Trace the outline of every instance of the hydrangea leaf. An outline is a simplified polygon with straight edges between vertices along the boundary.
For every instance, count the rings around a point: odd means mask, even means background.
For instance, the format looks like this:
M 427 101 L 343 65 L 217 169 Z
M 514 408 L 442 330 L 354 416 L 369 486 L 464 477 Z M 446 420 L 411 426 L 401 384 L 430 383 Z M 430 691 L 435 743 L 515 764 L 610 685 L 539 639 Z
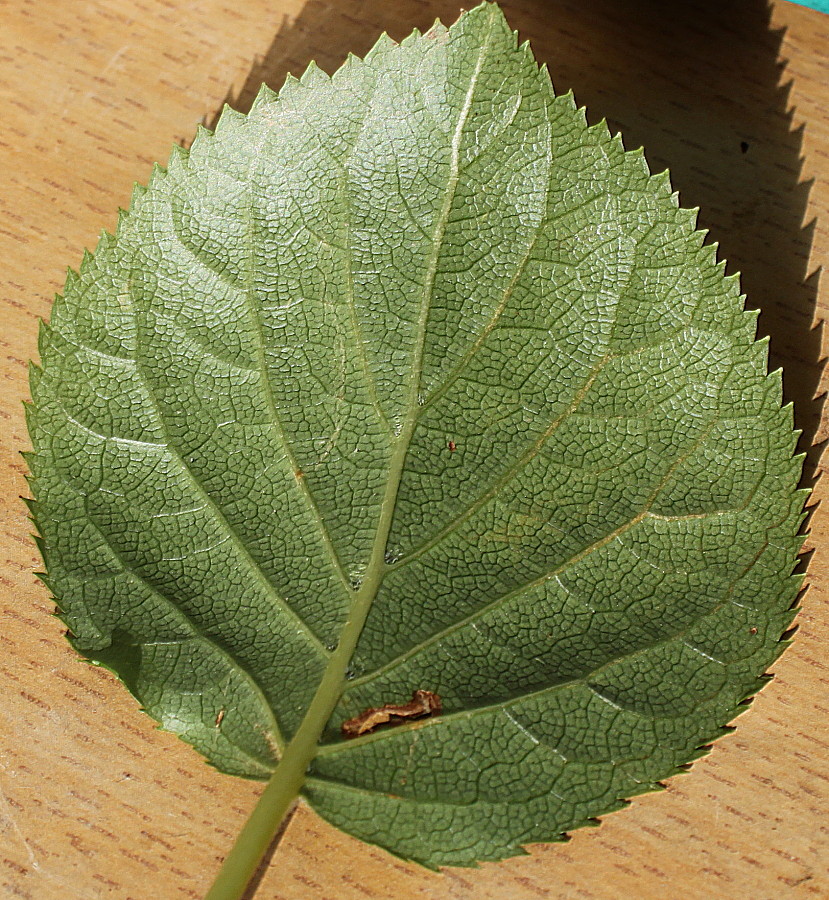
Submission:
M 312 66 L 277 95 L 264 88 L 249 116 L 225 110 L 214 135 L 204 130 L 136 191 L 130 209 L 68 281 L 41 339 L 42 368 L 32 368 L 33 504 L 51 587 L 77 650 L 117 673 L 151 715 L 225 772 L 265 779 L 291 760 L 296 786 L 321 815 L 354 835 L 429 866 L 499 859 L 588 823 L 696 759 L 759 687 L 791 620 L 800 580 L 792 575 L 803 508 L 792 418 L 738 288 L 663 176 L 560 95 L 493 4 L 483 4 L 448 30 L 440 25 L 397 44 L 384 36 L 364 60 L 351 57 L 331 78 Z M 407 703 L 415 690 L 438 694 L 441 709 L 345 739 L 340 728 L 368 708 Z

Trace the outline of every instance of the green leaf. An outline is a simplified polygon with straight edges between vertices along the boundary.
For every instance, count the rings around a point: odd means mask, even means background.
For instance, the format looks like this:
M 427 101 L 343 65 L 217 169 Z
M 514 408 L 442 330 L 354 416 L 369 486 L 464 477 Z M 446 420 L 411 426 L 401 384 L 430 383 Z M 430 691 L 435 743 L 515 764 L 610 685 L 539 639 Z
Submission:
M 398 45 L 384 36 L 363 61 L 353 57 L 331 78 L 313 66 L 276 95 L 264 88 L 248 117 L 226 109 L 214 135 L 204 131 L 135 193 L 130 210 L 68 280 L 41 340 L 42 369 L 32 368 L 33 489 L 50 585 L 79 652 L 117 672 L 151 715 L 226 772 L 267 779 L 283 756 L 277 779 L 287 800 L 299 788 L 318 813 L 351 833 L 430 866 L 501 858 L 590 822 L 699 757 L 759 687 L 793 615 L 799 580 L 792 575 L 803 505 L 790 406 L 781 410 L 781 374 L 766 375 L 766 344 L 754 341 L 755 318 L 667 182 L 601 124 L 589 128 L 570 95 L 558 96 L 494 4 L 483 4 L 448 30 L 439 25 Z M 443 711 L 343 739 L 340 726 L 368 708 L 407 702 L 415 689 L 438 693 Z

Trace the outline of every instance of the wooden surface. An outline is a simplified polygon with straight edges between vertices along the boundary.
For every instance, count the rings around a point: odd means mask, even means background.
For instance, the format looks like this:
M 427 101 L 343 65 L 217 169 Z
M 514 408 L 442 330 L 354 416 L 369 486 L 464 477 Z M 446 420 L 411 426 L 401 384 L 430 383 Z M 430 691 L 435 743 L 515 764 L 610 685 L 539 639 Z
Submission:
M 459 4 L 442 0 L 6 0 L 0 3 L 0 283 L 0 414 L 2 418 L 0 624 L 0 896 L 50 900 L 176 900 L 201 897 L 261 787 L 215 773 L 174 736 L 157 731 L 113 677 L 78 660 L 64 640 L 47 593 L 32 577 L 38 564 L 20 495 L 27 493 L 20 451 L 27 447 L 21 403 L 27 395 L 26 361 L 36 354 L 37 317 L 48 317 L 52 295 L 102 227 L 111 228 L 135 181 L 146 180 L 152 161 L 166 159 L 171 142 L 190 140 L 197 122 L 212 120 L 227 96 L 244 107 L 261 78 L 278 87 L 288 69 L 298 72 L 313 57 L 331 71 L 349 50 L 364 52 L 383 28 L 398 38 L 438 16 L 453 21 Z M 742 270 L 749 303 L 762 309 L 760 330 L 772 336 L 772 362 L 783 365 L 807 449 L 807 483 L 818 474 L 819 443 L 829 430 L 820 415 L 821 329 L 812 327 L 829 312 L 829 288 L 813 275 L 829 247 L 829 17 L 783 2 L 687 2 L 668 4 L 641 0 L 509 0 L 506 12 L 550 67 L 558 89 L 573 88 L 593 120 L 606 115 L 631 147 L 644 144 L 654 170 L 670 165 L 684 204 L 702 206 L 702 218 L 735 270 Z M 713 752 L 661 793 L 646 796 L 564 845 L 534 846 L 528 856 L 472 870 L 425 873 L 337 832 L 304 807 L 294 816 L 256 893 L 257 900 L 424 898 L 431 900 L 679 898 L 768 900 L 829 897 L 827 678 L 828 516 L 824 505 L 812 515 L 810 577 L 794 645 L 774 667 L 776 677 Z

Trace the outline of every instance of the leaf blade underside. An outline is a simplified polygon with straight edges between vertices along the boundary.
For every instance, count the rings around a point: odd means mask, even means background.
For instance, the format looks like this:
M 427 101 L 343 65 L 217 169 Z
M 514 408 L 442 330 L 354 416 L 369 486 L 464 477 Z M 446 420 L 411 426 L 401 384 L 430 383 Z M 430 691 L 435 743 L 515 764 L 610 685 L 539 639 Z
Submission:
M 35 519 L 44 541 L 48 581 L 79 651 L 118 672 L 149 713 L 230 773 L 267 778 L 304 717 L 362 584 L 378 584 L 336 707 L 303 790 L 318 812 L 345 830 L 426 865 L 465 864 L 519 853 L 526 842 L 557 839 L 676 771 L 723 731 L 779 652 L 801 581 L 792 575 L 803 505 L 790 408 L 781 409 L 780 373 L 766 375 L 766 344 L 754 341 L 755 318 L 667 182 L 560 95 L 493 5 L 483 4 L 448 30 L 440 26 L 397 45 L 384 37 L 363 61 L 352 57 L 331 79 L 313 66 L 277 96 L 264 90 L 248 117 L 226 110 L 214 135 L 201 131 L 189 152 L 178 149 L 75 274 L 41 333 L 42 369 L 33 369 L 30 421 Z M 442 714 L 343 741 L 339 725 L 369 707 L 406 702 L 416 688 L 440 694 Z

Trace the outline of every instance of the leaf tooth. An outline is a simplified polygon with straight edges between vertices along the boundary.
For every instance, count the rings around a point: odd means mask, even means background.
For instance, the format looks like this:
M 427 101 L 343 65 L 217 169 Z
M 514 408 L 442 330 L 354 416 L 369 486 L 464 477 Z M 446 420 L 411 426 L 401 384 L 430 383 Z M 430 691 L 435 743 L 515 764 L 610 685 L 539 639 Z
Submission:
M 95 273 L 97 273 L 101 267 L 100 263 L 102 256 L 110 251 L 115 247 L 117 242 L 114 234 L 107 230 L 103 229 L 99 234 L 97 244 L 94 252 L 92 255 L 92 261 L 95 268 Z M 118 214 L 117 225 L 120 225 L 123 210 L 119 209 Z
M 749 340 L 751 344 L 756 343 L 757 338 L 758 320 L 760 310 L 745 307 L 746 296 L 743 294 L 736 293 L 725 296 L 732 304 L 737 316 L 740 318 Z
M 526 71 L 525 77 L 529 77 L 531 72 L 533 74 L 537 72 L 539 65 L 530 45 L 529 40 L 519 41 L 518 32 L 514 30 L 513 34 L 517 45 L 516 51 L 519 58 L 520 64 Z
M 82 278 L 87 274 L 94 261 L 94 255 L 86 248 L 84 248 L 81 262 L 78 269 L 79 277 Z
M 51 340 L 53 331 L 52 325 L 45 320 L 41 319 L 38 324 L 38 351 L 42 360 L 44 348 L 48 346 Z M 58 304 L 58 298 L 62 303 L 64 299 L 57 294 L 53 308 Z M 30 364 L 40 371 L 40 368 L 33 363 Z
M 293 100 L 297 92 L 301 87 L 300 80 L 292 73 L 288 73 L 278 95 L 278 101 L 281 103 L 289 102 Z M 257 96 L 252 105 L 249 117 L 256 111 L 258 112 L 261 104 L 260 102 L 261 88 L 260 92 Z
M 802 608 L 800 601 L 801 601 L 809 588 L 809 586 L 803 587 L 803 583 L 801 581 L 797 586 L 797 592 L 794 599 L 786 612 L 790 613 L 793 619 L 799 615 Z M 799 575 L 792 575 L 791 578 L 805 578 L 806 576 L 805 572 Z
M 800 528 L 812 514 L 819 503 L 818 499 L 817 501 L 806 508 L 806 501 L 810 499 L 812 494 L 811 488 L 806 487 L 794 489 L 793 494 L 792 510 L 796 511 L 796 520 L 798 524 L 798 531 L 790 536 L 792 543 L 794 556 L 797 557 L 801 554 L 804 534 L 800 533 Z M 793 457 L 793 461 L 802 464 L 801 456 L 805 456 L 805 454 L 798 454 L 797 457 Z M 796 469 L 795 474 L 800 475 Z
M 30 439 L 34 449 L 30 451 L 26 451 L 29 456 L 23 457 L 29 469 L 25 476 L 28 487 L 37 501 L 41 447 L 39 446 L 42 442 L 37 435 L 30 434 Z M 41 507 L 37 506 L 33 511 L 32 515 L 35 526 L 39 528 L 39 517 L 42 513 Z
M 807 487 L 803 488 L 798 488 L 795 492 L 802 500 L 804 504 L 811 499 L 813 493 L 812 489 Z M 807 453 L 803 452 L 794 457 L 802 463 L 807 458 Z M 807 510 L 804 511 L 804 515 L 808 515 L 808 511 L 816 508 L 818 504 L 818 500 L 815 500 L 814 503 L 810 504 Z
M 777 642 L 773 652 L 773 656 L 770 665 L 774 665 L 786 651 L 792 643 L 791 636 L 799 629 L 799 625 L 783 632 Z M 767 673 L 768 680 L 774 679 L 774 673 L 771 672 Z M 767 683 L 765 681 L 760 687 L 755 690 L 754 695 Z M 751 700 L 754 700 L 752 695 Z
M 630 798 L 649 793 L 664 791 L 667 786 L 661 781 L 646 782 L 640 782 L 637 786 L 633 786 L 625 792 L 627 796 L 618 798 L 613 802 L 626 806 L 632 805 Z M 686 770 L 678 768 L 664 777 L 669 777 L 675 774 L 684 774 Z M 610 809 L 608 812 L 614 811 Z
M 547 63 L 543 62 L 538 69 L 537 76 L 542 89 L 548 89 L 554 96 L 555 94 L 554 87 Z
M 64 283 L 64 291 L 68 292 L 71 290 L 76 289 L 80 281 L 80 275 L 78 271 L 70 267 L 67 267 L 65 280 Z
M 150 175 L 147 181 L 147 187 L 148 191 L 152 190 L 156 187 L 158 182 L 162 181 L 166 173 L 165 167 L 159 162 L 154 162 L 151 171 Z M 197 135 L 194 141 L 198 139 L 199 133 L 197 128 Z
M 800 562 L 800 551 L 803 539 L 812 533 L 808 527 L 804 528 L 804 524 L 812 515 L 816 507 L 813 506 L 808 509 L 804 508 L 797 518 L 796 521 L 798 528 L 797 532 L 792 539 L 793 545 L 793 568 L 796 568 Z M 812 493 L 807 488 L 807 493 Z
M 279 98 L 279 94 L 263 82 L 258 89 L 254 103 L 257 107 L 262 106 L 271 105 L 278 102 Z M 238 115 L 238 121 L 241 121 L 246 117 L 232 109 L 226 113 L 229 121 L 236 121 Z
M 805 583 L 807 573 L 806 568 L 814 550 L 804 551 L 797 545 L 791 561 L 791 572 L 783 580 L 783 585 L 786 590 L 786 595 L 793 591 L 793 598 L 786 610 L 794 615 L 799 608 L 799 602 L 808 590 L 809 585 Z M 804 534 L 794 534 L 791 539 L 802 542 Z
M 56 293 L 54 297 L 49 320 L 40 319 L 38 326 L 38 351 L 42 360 L 44 347 L 48 347 L 55 327 L 54 323 L 59 321 L 72 301 L 76 301 L 82 293 L 83 282 L 78 278 L 76 285 L 62 294 Z
M 431 25 L 425 30 L 424 35 L 431 38 L 442 32 L 448 33 L 448 29 L 443 23 L 439 16 L 434 18 Z M 415 29 L 415 30 L 419 33 L 419 29 Z
M 315 60 L 311 60 L 302 74 L 299 80 L 303 88 L 310 89 L 316 88 L 319 84 L 327 84 L 331 81 L 329 75 L 317 64 Z
M 479 4 L 462 13 L 460 17 L 447 29 L 450 33 L 454 33 L 462 28 L 473 24 L 475 19 L 490 16 L 494 13 L 495 18 L 499 18 L 506 30 L 510 28 L 503 13 L 496 3 L 490 2 L 487 0 L 483 0 Z
M 555 103 L 560 103 L 569 111 L 573 112 L 577 110 L 575 96 L 573 90 L 569 89 L 566 93 L 555 96 Z
M 143 199 L 147 193 L 147 186 L 138 182 L 134 182 L 132 193 L 128 207 L 128 214 L 131 215 L 140 209 Z
M 38 391 L 41 376 L 30 372 L 30 392 L 33 397 L 33 401 L 24 403 L 24 415 L 31 440 L 34 446 L 36 442 L 35 429 L 38 411 L 34 396 Z M 29 468 L 31 472 L 38 459 L 37 447 L 31 451 L 21 451 L 21 455 Z
M 644 149 L 642 146 L 625 152 L 625 159 L 633 172 L 637 166 L 647 179 L 653 178 L 649 164 L 645 155 Z M 623 147 L 623 142 L 620 136 L 620 143 Z M 669 178 L 669 169 L 663 171 L 667 172 Z
M 674 195 L 678 196 L 678 192 L 672 192 L 670 173 L 669 169 L 666 168 L 658 172 L 651 174 L 650 179 L 650 184 L 656 191 L 660 191 L 667 197 Z
M 679 204 L 679 192 L 675 191 L 670 195 L 677 208 L 677 216 L 682 226 L 689 232 L 694 232 L 698 230 L 697 225 L 700 208 L 698 206 L 694 207 L 684 207 Z M 666 180 L 668 189 L 670 192 L 670 177 L 666 169 Z M 707 230 L 703 233 L 707 234 Z
M 794 412 L 794 405 L 792 401 L 789 401 L 781 406 L 780 412 L 781 424 L 788 432 L 787 437 L 791 442 L 793 453 L 802 432 L 802 429 L 795 429 Z M 783 371 L 782 367 L 778 367 L 775 371 L 775 375 L 779 380 L 782 388 Z
M 37 460 L 37 452 L 33 450 L 27 450 L 19 452 L 21 457 L 28 465 L 30 465 Z M 31 482 L 31 473 L 27 473 L 24 477 L 26 478 L 27 482 Z M 25 405 L 27 409 L 33 407 L 33 403 L 26 401 Z
M 765 672 L 756 677 L 755 688 L 754 692 L 742 702 L 752 703 L 758 693 L 771 681 L 775 678 L 775 674 L 771 672 Z
M 213 138 L 213 131 L 207 128 L 203 125 L 199 124 L 196 129 L 196 133 L 190 147 L 190 152 L 194 157 L 202 148 L 202 144 L 207 141 Z M 161 177 L 159 173 L 162 172 L 167 173 L 157 162 L 154 166 L 152 173 L 147 185 L 148 189 L 154 187 L 154 181 L 156 177 Z
M 34 405 L 32 400 L 25 399 L 21 401 L 23 407 L 24 417 L 28 425 L 29 422 L 35 420 L 33 419 L 34 413 Z M 19 451 L 20 455 L 26 463 L 30 462 L 24 454 L 28 454 L 32 455 L 33 451 Z M 33 368 L 35 364 L 30 361 L 29 364 L 30 368 Z M 29 378 L 30 384 L 33 377 L 30 373 Z M 23 477 L 27 477 L 25 473 Z
M 366 54 L 363 61 L 367 63 L 372 63 L 379 57 L 383 56 L 392 50 L 398 47 L 398 43 L 384 31 L 372 47 Z M 436 25 L 443 27 L 439 20 L 436 20 Z
M 790 644 L 794 636 L 800 629 L 800 624 L 798 623 L 792 625 L 782 632 L 780 637 L 778 643 Z
M 35 395 L 40 389 L 40 384 L 43 379 L 43 368 L 34 362 L 29 362 L 29 394 L 33 400 Z M 31 405 L 26 407 L 27 414 L 27 418 L 35 414 L 34 410 Z M 41 357 L 44 355 L 41 352 Z
M 692 231 L 689 235 L 689 241 L 695 242 L 699 248 L 700 258 L 700 263 L 715 268 L 719 264 L 718 254 L 720 245 L 718 241 L 705 242 L 710 234 L 709 228 L 700 228 Z
M 331 76 L 331 81 L 335 86 L 339 86 L 341 82 L 346 81 L 356 72 L 358 72 L 365 66 L 364 59 L 349 51 L 344 62 Z
M 144 191 L 140 193 L 134 192 L 130 207 L 130 211 L 133 213 L 139 212 L 142 207 L 144 198 L 157 190 L 163 179 L 163 168 L 157 161 L 153 165 L 145 187 Z M 195 150 L 195 139 L 192 146 Z
M 768 358 L 770 337 L 766 335 L 754 341 L 754 346 L 758 351 L 761 367 L 768 370 Z M 777 391 L 776 403 L 782 403 L 782 370 L 778 369 L 773 372 L 768 374 L 775 378 Z
M 507 49 L 512 52 L 520 53 L 522 46 L 519 37 L 518 31 L 509 27 L 502 14 L 500 15 L 501 22 L 504 32 L 512 35 L 512 46 Z M 529 44 L 526 40 L 523 44 Z
M 712 744 L 708 743 L 697 747 L 688 754 L 688 762 L 682 765 L 678 766 L 676 774 L 688 774 L 691 770 L 693 763 L 704 757 L 710 753 L 712 748 Z
M 787 612 L 790 618 L 790 620 L 794 620 L 800 613 L 802 608 L 796 600 L 788 609 Z
M 791 574 L 788 578 L 792 588 L 796 591 L 796 595 L 788 610 L 795 615 L 800 611 L 800 601 L 808 589 L 808 585 L 804 585 L 807 573 L 805 572 L 797 572 Z
M 723 280 L 729 289 L 739 293 L 740 289 L 740 280 L 739 273 L 735 273 L 724 276 Z M 759 313 L 759 309 L 753 312 Z
M 772 402 L 776 407 L 780 408 L 783 400 L 782 381 L 782 368 L 779 366 L 776 370 L 766 372 L 766 383 L 768 387 Z M 768 347 L 768 336 L 756 339 L 753 343 L 753 347 L 757 347 L 760 353 L 760 361 L 761 365 L 767 367 L 768 362 L 767 353 L 763 354 L 763 346 Z
M 178 144 L 174 144 L 172 148 L 168 159 L 167 168 L 168 172 L 175 175 L 182 174 L 186 169 L 187 164 L 190 155 L 187 149 Z
M 245 120 L 246 116 L 235 109 L 225 102 L 219 115 L 215 123 L 214 134 L 218 136 L 223 135 L 226 131 L 233 131 L 238 122 L 238 116 Z
M 412 44 L 418 42 L 422 39 L 423 35 L 419 29 L 416 28 L 402 40 L 399 45 L 401 47 L 408 47 Z M 446 30 L 438 18 L 437 18 L 427 34 L 429 34 L 430 38 L 438 35 L 442 28 L 445 32 Z
M 128 224 L 130 216 L 129 209 L 119 208 L 117 215 L 115 230 L 115 235 L 116 239 L 121 238 L 123 234 L 124 229 Z
M 790 474 L 794 482 L 793 490 L 799 481 L 802 473 L 804 459 L 806 455 L 805 452 L 796 453 L 797 447 L 801 431 L 792 431 L 788 444 L 788 448 L 791 452 L 790 470 Z M 784 416 L 784 421 L 788 424 L 792 423 L 793 414 Z
M 602 143 L 610 143 L 612 149 L 624 152 L 624 150 L 620 135 L 611 136 L 606 118 L 603 118 L 587 128 L 588 134 L 596 138 Z M 615 140 L 618 136 L 619 140 Z

